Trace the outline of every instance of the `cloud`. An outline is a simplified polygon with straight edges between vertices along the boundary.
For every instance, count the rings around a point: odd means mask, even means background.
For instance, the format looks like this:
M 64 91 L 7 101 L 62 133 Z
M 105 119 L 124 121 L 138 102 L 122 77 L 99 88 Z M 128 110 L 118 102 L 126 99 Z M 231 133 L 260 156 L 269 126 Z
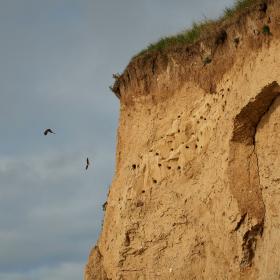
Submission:
M 83 259 L 86 263 L 87 252 L 96 238 L 100 227 L 102 215 L 102 203 L 105 199 L 107 187 L 102 180 L 94 177 L 95 170 L 85 171 L 82 161 L 78 153 L 66 155 L 60 153 L 56 154 L 43 154 L 36 157 L 8 158 L 0 160 L 0 175 L 1 179 L 0 198 L 0 221 L 1 225 L 0 234 L 0 270 L 21 270 L 44 264 L 59 264 L 61 260 L 68 261 L 76 261 Z M 104 176 L 109 176 L 106 170 Z
M 0 279 L 11 280 L 39 280 L 37 279 L 44 280 L 63 280 L 61 279 L 73 280 L 82 279 L 81 275 L 83 274 L 83 269 L 81 269 L 84 265 L 84 264 L 77 262 L 73 262 L 75 263 L 68 262 L 70 263 L 62 263 L 58 265 L 50 267 L 46 266 L 42 266 L 42 267 L 25 272 L 25 274 L 19 273 L 1 273 L 0 271 Z

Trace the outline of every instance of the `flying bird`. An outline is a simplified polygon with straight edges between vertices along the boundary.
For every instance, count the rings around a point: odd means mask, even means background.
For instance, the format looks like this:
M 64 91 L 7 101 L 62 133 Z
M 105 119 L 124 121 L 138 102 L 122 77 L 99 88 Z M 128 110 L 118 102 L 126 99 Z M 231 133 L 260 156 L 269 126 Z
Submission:
M 47 135 L 49 133 L 56 134 L 49 128 L 44 131 L 44 135 Z
M 85 169 L 87 170 L 90 164 L 89 159 L 88 157 L 86 160 L 86 168 Z

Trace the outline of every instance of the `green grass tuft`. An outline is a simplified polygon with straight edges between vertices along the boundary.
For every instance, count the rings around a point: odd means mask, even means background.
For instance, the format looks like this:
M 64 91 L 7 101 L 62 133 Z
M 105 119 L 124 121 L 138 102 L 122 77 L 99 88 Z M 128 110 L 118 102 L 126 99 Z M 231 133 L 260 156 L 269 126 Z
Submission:
M 224 12 L 223 19 L 225 19 L 233 16 L 237 13 L 245 10 L 249 8 L 254 4 L 256 3 L 256 0 L 237 0 L 232 8 L 226 8 Z
M 264 25 L 262 29 L 262 33 L 265 35 L 272 35 L 271 30 L 270 32 L 270 27 L 268 25 Z
M 229 18 L 233 16 L 234 15 L 234 11 L 233 8 L 227 8 L 229 7 L 225 8 L 223 18 Z

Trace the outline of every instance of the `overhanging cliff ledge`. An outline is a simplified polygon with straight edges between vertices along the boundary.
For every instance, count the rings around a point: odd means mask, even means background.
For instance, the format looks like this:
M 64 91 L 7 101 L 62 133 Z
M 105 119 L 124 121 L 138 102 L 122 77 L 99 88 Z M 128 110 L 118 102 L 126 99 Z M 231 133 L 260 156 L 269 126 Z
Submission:
M 112 90 L 119 99 L 122 95 L 126 101 L 133 99 L 139 92 L 149 94 L 157 84 L 155 77 L 166 71 L 168 67 L 176 66 L 181 71 L 178 75 L 193 81 L 207 90 L 211 92 L 215 91 L 215 84 L 219 81 L 226 71 L 230 69 L 236 60 L 236 57 L 258 49 L 269 42 L 274 37 L 279 37 L 279 30 L 280 22 L 274 7 L 278 5 L 276 0 L 260 1 L 241 1 L 242 2 L 248 2 L 247 7 L 239 10 L 228 16 L 226 15 L 215 21 L 208 20 L 204 23 L 202 23 L 198 33 L 192 43 L 184 42 L 184 40 L 175 40 L 180 34 L 175 37 L 171 37 L 170 43 L 166 44 L 157 48 L 148 48 L 132 58 L 132 59 L 122 74 L 117 76 L 114 84 Z M 129 96 L 124 97 L 123 95 L 129 87 L 133 88 L 135 93 L 133 97 Z
M 120 99 L 120 113 L 115 175 L 107 198 L 103 227 L 97 244 L 91 252 L 85 272 L 85 280 L 181 280 L 194 279 L 217 280 L 223 279 L 234 280 L 280 280 L 280 237 L 279 233 L 280 223 L 279 207 L 280 199 L 280 137 L 280 0 L 262 2 L 256 1 L 247 8 L 206 28 L 193 44 L 168 44 L 158 49 L 154 47 L 133 58 L 122 75 L 117 76 L 113 90 Z

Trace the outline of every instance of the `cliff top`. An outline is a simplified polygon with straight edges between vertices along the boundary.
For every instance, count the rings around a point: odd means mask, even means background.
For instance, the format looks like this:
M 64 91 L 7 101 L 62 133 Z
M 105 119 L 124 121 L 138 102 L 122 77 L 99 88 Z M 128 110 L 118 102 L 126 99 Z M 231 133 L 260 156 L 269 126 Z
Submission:
M 172 54 L 176 54 L 184 52 L 188 52 L 193 57 L 199 55 L 203 66 L 211 63 L 213 59 L 212 52 L 208 53 L 202 53 L 197 51 L 203 43 L 212 49 L 224 44 L 228 38 L 228 30 L 233 26 L 240 26 L 242 21 L 244 22 L 247 17 L 254 13 L 266 14 L 269 5 L 272 4 L 273 0 L 237 0 L 232 8 L 226 8 L 223 15 L 216 20 L 206 20 L 202 22 L 193 24 L 193 26 L 185 31 L 174 36 L 161 38 L 158 42 L 151 44 L 145 49 L 132 58 L 125 70 L 121 75 L 113 75 L 115 82 L 111 89 L 119 99 L 121 96 L 121 86 L 130 82 L 137 74 L 136 68 L 140 68 L 144 69 L 148 66 L 150 68 L 156 68 L 157 61 L 162 61 Z M 269 25 L 263 23 L 262 28 L 259 32 L 265 35 L 271 35 Z M 231 39 L 236 46 L 239 44 L 240 37 L 237 36 Z M 208 46 L 210 41 L 213 46 Z M 153 75 L 155 69 L 152 69 Z
M 168 49 L 188 44 L 190 45 L 195 43 L 200 40 L 207 39 L 209 36 L 209 32 L 212 33 L 223 26 L 226 23 L 231 23 L 236 21 L 236 17 L 246 13 L 254 6 L 259 6 L 259 9 L 266 11 L 267 7 L 267 3 L 265 1 L 247 0 L 237 0 L 232 8 L 225 8 L 224 13 L 221 17 L 216 20 L 208 19 L 198 23 L 194 23 L 191 28 L 188 29 L 173 36 L 165 37 L 161 38 L 158 42 L 150 44 L 149 46 L 137 54 L 135 57 L 146 55 L 152 52 L 156 52 L 167 51 Z

